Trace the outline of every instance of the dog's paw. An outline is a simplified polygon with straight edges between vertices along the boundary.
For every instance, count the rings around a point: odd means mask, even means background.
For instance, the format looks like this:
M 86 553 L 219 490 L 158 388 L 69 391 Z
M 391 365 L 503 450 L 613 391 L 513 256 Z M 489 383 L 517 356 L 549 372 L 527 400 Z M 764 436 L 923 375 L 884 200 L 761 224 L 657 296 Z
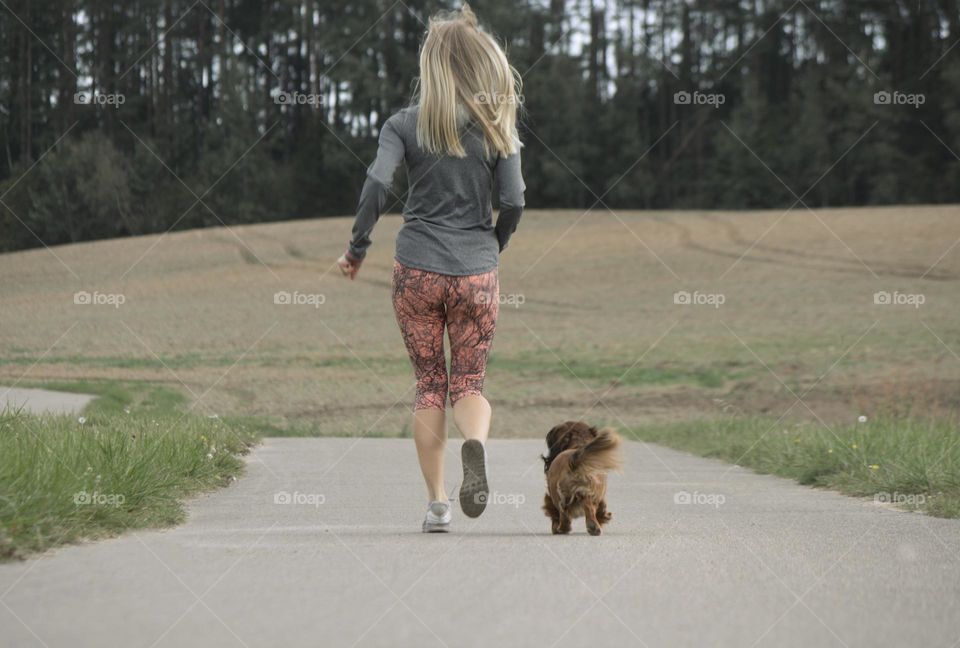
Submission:
M 598 525 L 587 523 L 587 529 L 588 533 L 592 536 L 598 536 L 602 534 L 602 528 Z
M 612 513 L 606 510 L 602 515 L 598 516 L 598 521 L 602 524 L 610 522 L 612 518 Z

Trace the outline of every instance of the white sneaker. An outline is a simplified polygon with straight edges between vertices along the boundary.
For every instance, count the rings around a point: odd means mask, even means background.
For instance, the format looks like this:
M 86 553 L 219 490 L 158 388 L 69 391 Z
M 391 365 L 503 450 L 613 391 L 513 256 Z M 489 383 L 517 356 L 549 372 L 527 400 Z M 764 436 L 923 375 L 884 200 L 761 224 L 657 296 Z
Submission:
M 434 501 L 429 504 L 422 528 L 423 533 L 444 533 L 449 532 L 452 515 L 450 504 L 446 501 Z

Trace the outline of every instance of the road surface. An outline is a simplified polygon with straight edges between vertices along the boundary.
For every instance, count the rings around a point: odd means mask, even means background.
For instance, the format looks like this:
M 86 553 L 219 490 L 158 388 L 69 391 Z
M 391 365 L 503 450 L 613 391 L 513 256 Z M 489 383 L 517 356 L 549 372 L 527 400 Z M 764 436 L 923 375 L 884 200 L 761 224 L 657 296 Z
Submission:
M 651 445 L 629 443 L 626 473 L 612 478 L 608 502 L 615 518 L 602 538 L 587 537 L 580 520 L 571 536 L 553 538 L 539 508 L 544 490 L 539 441 L 492 441 L 489 448 L 493 494 L 486 513 L 476 521 L 456 515 L 454 534 L 424 536 L 418 532 L 425 504 L 412 441 L 378 439 L 269 439 L 250 456 L 247 475 L 230 487 L 192 501 L 187 523 L 169 530 L 130 533 L 117 539 L 65 548 L 25 562 L 0 565 L 0 646 L 93 647 L 428 646 L 665 646 L 954 646 L 960 639 L 960 522 L 902 512 Z M 452 488 L 460 462 L 451 450 L 448 483 Z
M 54 391 L 42 389 L 13 388 L 0 385 L 0 411 L 6 407 L 13 409 L 23 409 L 28 412 L 36 414 L 77 414 L 97 396 L 82 394 Z

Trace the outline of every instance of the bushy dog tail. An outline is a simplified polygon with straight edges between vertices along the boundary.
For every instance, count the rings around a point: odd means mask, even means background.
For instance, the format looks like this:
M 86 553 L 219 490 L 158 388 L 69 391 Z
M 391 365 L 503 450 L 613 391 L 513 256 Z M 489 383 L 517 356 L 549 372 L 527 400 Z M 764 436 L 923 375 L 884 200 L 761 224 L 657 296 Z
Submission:
M 582 470 L 588 472 L 602 472 L 619 469 L 622 465 L 621 438 L 611 427 L 600 430 L 597 436 L 586 445 L 575 451 L 570 461 L 571 470 Z

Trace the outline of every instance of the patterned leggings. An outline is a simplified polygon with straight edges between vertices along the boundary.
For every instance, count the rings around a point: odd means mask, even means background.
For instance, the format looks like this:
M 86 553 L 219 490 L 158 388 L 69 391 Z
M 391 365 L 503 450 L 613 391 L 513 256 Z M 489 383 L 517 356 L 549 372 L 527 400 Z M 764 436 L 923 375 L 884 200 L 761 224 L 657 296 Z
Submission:
M 393 304 L 397 320 L 416 375 L 417 386 L 415 409 L 445 409 L 448 388 L 451 404 L 468 395 L 482 394 L 488 353 L 494 336 L 499 304 L 499 286 L 497 269 L 471 276 L 452 276 L 411 268 L 395 262 L 393 278 Z M 448 380 L 443 337 L 445 326 L 449 337 L 451 349 L 450 375 Z

